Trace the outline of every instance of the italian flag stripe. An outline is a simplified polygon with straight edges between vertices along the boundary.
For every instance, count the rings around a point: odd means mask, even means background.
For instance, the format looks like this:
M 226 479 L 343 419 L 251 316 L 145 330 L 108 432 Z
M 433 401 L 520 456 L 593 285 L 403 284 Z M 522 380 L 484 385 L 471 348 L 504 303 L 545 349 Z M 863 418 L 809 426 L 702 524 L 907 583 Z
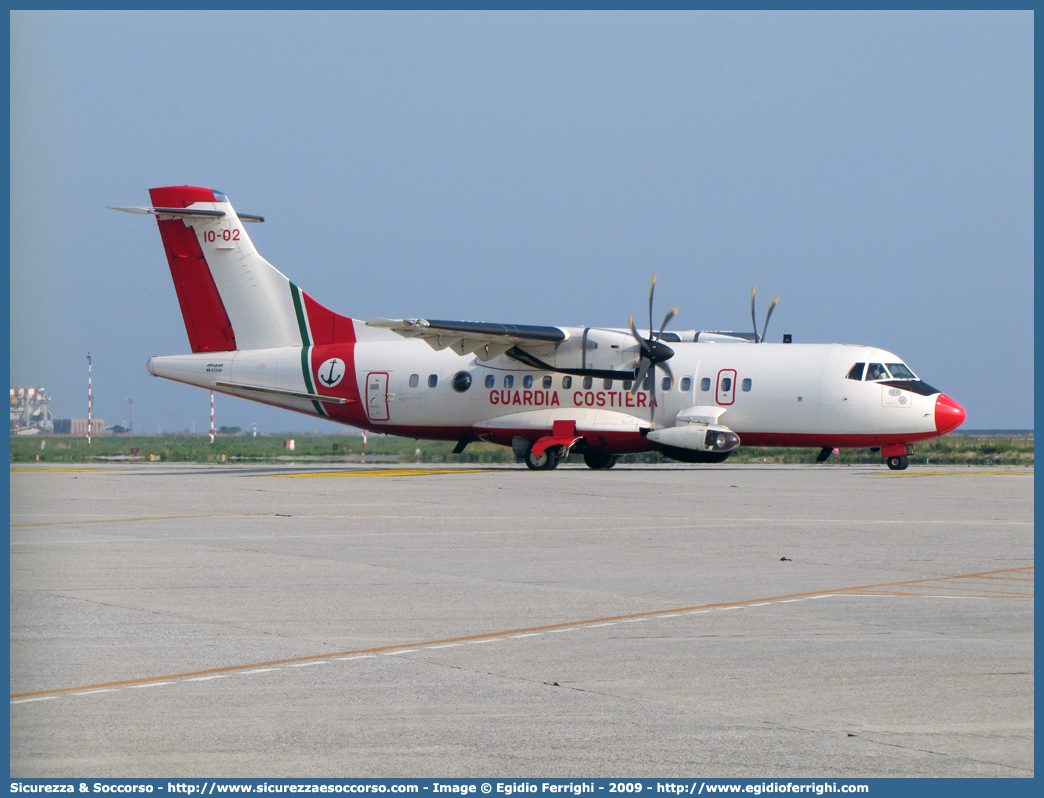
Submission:
M 312 394 L 316 393 L 311 377 L 310 362 L 310 349 L 312 342 L 303 302 L 300 295 L 300 289 L 291 281 L 290 286 L 293 301 L 302 341 L 301 357 L 302 361 L 302 371 L 307 392 Z M 328 414 L 322 404 L 316 400 L 311 401 L 317 413 L 324 416 Z

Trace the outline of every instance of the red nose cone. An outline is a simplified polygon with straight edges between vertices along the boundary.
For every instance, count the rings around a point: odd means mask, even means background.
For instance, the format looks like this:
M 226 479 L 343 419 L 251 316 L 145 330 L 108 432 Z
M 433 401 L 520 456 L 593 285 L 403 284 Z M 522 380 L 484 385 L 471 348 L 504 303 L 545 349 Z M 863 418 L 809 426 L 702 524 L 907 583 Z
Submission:
M 965 421 L 966 415 L 965 410 L 956 402 L 945 394 L 940 394 L 937 399 L 935 410 L 935 421 L 937 430 L 941 435 L 958 427 Z

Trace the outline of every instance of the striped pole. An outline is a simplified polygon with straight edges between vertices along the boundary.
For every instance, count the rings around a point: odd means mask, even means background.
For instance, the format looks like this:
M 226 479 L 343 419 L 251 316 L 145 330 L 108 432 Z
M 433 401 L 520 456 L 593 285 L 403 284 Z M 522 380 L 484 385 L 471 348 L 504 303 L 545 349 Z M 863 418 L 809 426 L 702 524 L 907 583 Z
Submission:
M 214 391 L 211 389 L 210 396 L 210 443 L 213 444 L 215 439 L 214 408 Z
M 91 445 L 92 409 L 92 359 L 89 352 L 87 356 L 88 364 L 88 409 L 87 442 L 89 448 Z

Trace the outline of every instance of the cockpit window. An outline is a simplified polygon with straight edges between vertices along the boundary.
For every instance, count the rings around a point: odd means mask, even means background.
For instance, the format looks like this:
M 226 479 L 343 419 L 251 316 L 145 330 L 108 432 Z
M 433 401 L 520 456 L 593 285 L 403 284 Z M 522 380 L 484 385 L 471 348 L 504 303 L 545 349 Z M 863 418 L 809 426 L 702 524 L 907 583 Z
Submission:
M 916 375 L 904 364 L 900 363 L 890 363 L 886 365 L 895 379 L 917 379 Z
M 884 365 L 879 363 L 872 363 L 868 366 L 865 378 L 866 381 L 872 381 L 889 379 L 890 375 Z
M 228 202 L 227 196 L 220 192 L 215 190 L 213 193 L 216 202 Z
M 865 365 L 864 361 L 854 364 L 847 375 L 848 379 L 859 381 L 862 380 L 863 372 Z

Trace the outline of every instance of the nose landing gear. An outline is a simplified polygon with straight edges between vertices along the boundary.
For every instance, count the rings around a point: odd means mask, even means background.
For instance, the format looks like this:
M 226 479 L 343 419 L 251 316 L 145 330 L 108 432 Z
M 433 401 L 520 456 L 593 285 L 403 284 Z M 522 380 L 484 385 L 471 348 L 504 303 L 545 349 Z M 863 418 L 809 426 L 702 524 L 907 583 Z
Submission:
M 887 458 L 886 461 L 888 468 L 892 470 L 905 470 L 908 466 L 908 456 L 904 455 L 899 456 L 892 456 Z

